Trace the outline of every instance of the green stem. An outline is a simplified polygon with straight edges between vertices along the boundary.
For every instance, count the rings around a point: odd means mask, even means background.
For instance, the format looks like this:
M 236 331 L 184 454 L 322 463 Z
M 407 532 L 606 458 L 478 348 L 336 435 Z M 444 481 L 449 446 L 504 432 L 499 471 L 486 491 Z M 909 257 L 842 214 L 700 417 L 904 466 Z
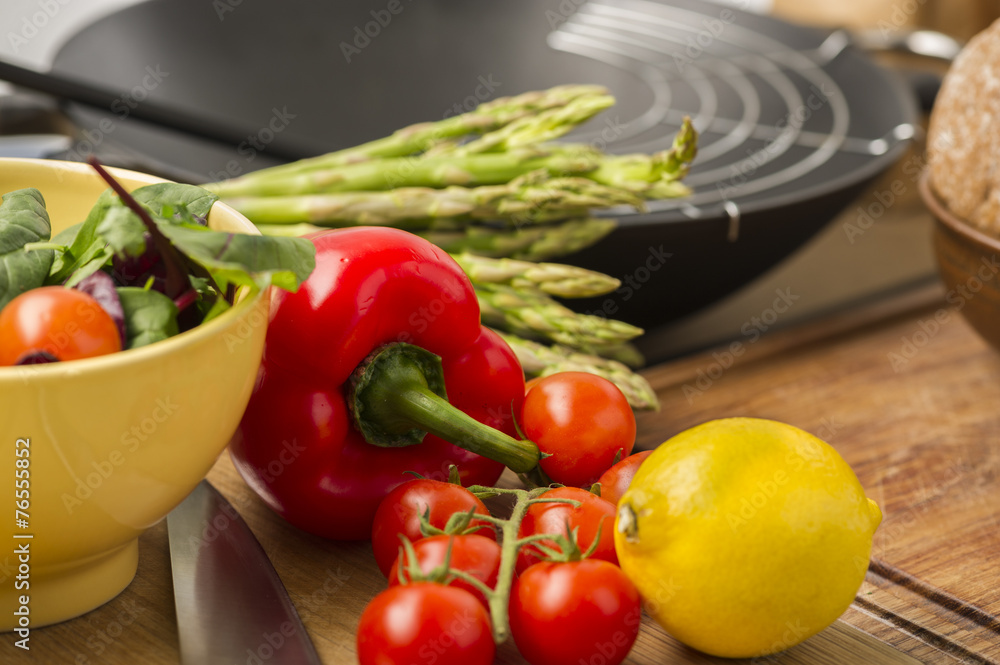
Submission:
M 25 251 L 36 251 L 49 249 L 52 250 L 61 250 L 67 247 L 58 243 L 38 241 L 40 242 L 28 243 L 22 246 Z
M 509 623 L 508 608 L 513 582 L 518 552 L 521 544 L 519 537 L 520 526 L 531 504 L 531 500 L 550 488 L 539 488 L 529 491 L 515 490 L 517 498 L 511 516 L 500 524 L 501 549 L 501 562 L 496 585 L 492 593 L 487 596 L 496 644 L 501 644 L 507 639 L 510 630 Z
M 491 522 L 497 528 L 501 546 L 501 561 L 496 584 L 494 589 L 483 592 L 489 605 L 495 643 L 499 645 L 507 639 L 510 631 L 508 609 L 519 550 L 525 544 L 539 540 L 559 540 L 559 536 L 551 534 L 537 534 L 523 538 L 519 537 L 520 527 L 529 508 L 536 503 L 566 503 L 577 507 L 581 503 L 572 499 L 555 498 L 551 499 L 540 498 L 542 494 L 552 488 L 541 487 L 530 490 L 500 488 L 480 486 L 471 486 L 467 489 L 477 495 L 494 496 L 505 494 L 514 495 L 515 501 L 511 515 L 506 519 L 477 514 L 476 518 Z
M 454 570 L 449 570 L 447 574 L 453 578 L 461 580 L 473 587 L 482 594 L 485 598 L 489 598 L 495 591 L 475 577 L 461 570 L 453 569 Z
M 494 641 L 498 645 L 506 641 L 510 633 L 508 610 L 519 551 L 524 545 L 541 541 L 553 541 L 560 549 L 560 553 L 543 547 L 543 554 L 551 554 L 554 560 L 565 561 L 578 560 L 591 555 L 597 543 L 597 537 L 586 552 L 580 552 L 576 538 L 578 530 L 567 531 L 566 535 L 543 533 L 520 537 L 520 527 L 531 505 L 546 503 L 564 503 L 578 508 L 581 504 L 579 500 L 562 498 L 544 498 L 544 494 L 551 487 L 540 487 L 529 490 L 511 489 L 474 485 L 466 489 L 482 499 L 506 494 L 515 496 L 515 502 L 510 516 L 506 519 L 474 513 L 475 519 L 488 522 L 496 528 L 501 546 L 501 557 L 496 584 L 492 589 L 475 577 L 463 571 L 450 569 L 451 542 L 448 549 L 445 562 L 427 573 L 421 572 L 411 542 L 402 536 L 404 554 L 400 568 L 400 582 L 405 583 L 420 580 L 428 580 L 447 584 L 449 578 L 461 579 L 479 591 L 487 601 L 490 611 Z M 428 519 L 421 516 L 422 531 L 427 525 Z
M 409 344 L 397 343 L 384 346 L 374 352 L 356 369 L 351 381 L 349 403 L 356 425 L 369 443 L 386 447 L 395 447 L 418 444 L 426 433 L 430 433 L 469 451 L 499 461 L 516 472 L 525 472 L 537 466 L 540 456 L 537 446 L 532 441 L 515 439 L 476 420 L 447 402 L 439 356 Z

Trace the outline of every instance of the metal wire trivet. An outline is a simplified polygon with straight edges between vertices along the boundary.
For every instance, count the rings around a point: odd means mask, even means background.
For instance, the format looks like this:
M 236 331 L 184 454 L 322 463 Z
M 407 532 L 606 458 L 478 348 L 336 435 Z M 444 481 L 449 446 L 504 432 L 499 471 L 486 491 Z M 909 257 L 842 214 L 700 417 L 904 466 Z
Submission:
M 805 176 L 844 154 L 879 156 L 916 134 L 917 126 L 904 122 L 877 136 L 851 135 L 851 112 L 845 93 L 826 69 L 852 44 L 849 34 L 835 30 L 816 48 L 796 49 L 729 19 L 725 6 L 704 5 L 706 13 L 648 0 L 593 0 L 586 3 L 547 37 L 551 48 L 593 59 L 629 72 L 647 84 L 654 97 L 650 107 L 629 123 L 614 144 L 615 152 L 651 152 L 666 148 L 684 116 L 690 116 L 700 135 L 698 159 L 685 182 L 694 190 L 687 199 L 651 202 L 651 212 L 678 209 L 688 217 L 698 218 L 718 206 L 730 217 L 732 237 L 738 232 L 740 201 L 754 195 L 764 195 Z M 587 140 L 589 135 L 580 133 L 577 140 Z

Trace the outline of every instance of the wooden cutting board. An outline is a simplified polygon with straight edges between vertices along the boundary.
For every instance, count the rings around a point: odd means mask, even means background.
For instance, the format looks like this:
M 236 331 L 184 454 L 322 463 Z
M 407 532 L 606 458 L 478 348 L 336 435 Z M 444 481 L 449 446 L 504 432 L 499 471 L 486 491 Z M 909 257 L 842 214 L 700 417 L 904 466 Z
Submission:
M 935 286 L 838 317 L 755 340 L 742 340 L 742 353 L 729 358 L 724 348 L 653 368 L 646 373 L 662 399 L 662 410 L 640 415 L 638 446 L 648 448 L 692 425 L 714 418 L 740 415 L 780 419 L 815 433 L 837 447 L 857 472 L 868 493 L 881 505 L 886 518 L 877 533 L 871 570 L 854 604 L 837 623 L 795 648 L 766 659 L 769 663 L 865 664 L 896 663 L 1000 663 L 1000 609 L 997 519 L 1000 503 L 1000 355 L 988 348 L 954 311 L 943 309 L 940 288 Z M 354 633 L 362 607 L 386 585 L 373 563 L 369 544 L 326 541 L 296 530 L 273 515 L 238 478 L 227 456 L 222 456 L 209 477 L 248 521 L 283 579 L 325 663 L 355 663 Z M 32 631 L 31 652 L 13 648 L 11 635 L 0 635 L 0 663 L 48 663 L 175 664 L 179 662 L 165 523 L 161 523 L 141 537 L 139 575 L 121 595 L 100 609 L 62 624 Z M 627 663 L 728 663 L 684 648 L 647 619 Z M 500 648 L 498 663 L 523 663 L 510 643 Z

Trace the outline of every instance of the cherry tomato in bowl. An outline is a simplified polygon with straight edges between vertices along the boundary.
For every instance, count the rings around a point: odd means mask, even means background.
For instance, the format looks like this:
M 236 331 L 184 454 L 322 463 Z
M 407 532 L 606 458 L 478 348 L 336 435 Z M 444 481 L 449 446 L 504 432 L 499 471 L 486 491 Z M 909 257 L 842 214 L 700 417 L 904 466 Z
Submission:
M 116 323 L 93 297 L 80 291 L 59 286 L 47 286 L 29 290 L 12 299 L 0 312 L 0 366 L 16 364 L 31 355 L 46 354 L 59 361 L 66 361 L 94 357 L 121 351 L 121 337 Z

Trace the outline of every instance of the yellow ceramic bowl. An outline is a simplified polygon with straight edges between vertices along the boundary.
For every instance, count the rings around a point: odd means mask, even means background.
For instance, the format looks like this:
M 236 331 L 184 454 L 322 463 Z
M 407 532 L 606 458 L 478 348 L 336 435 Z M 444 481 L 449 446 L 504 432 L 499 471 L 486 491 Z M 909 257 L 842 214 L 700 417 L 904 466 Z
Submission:
M 166 516 L 206 474 L 226 446 L 246 406 L 261 357 L 266 326 L 268 299 L 261 294 L 245 300 L 213 321 L 157 344 L 96 358 L 44 365 L 0 368 L 0 515 L 0 630 L 12 631 L 27 620 L 32 628 L 75 617 L 110 600 L 132 581 L 137 567 L 139 534 Z M 52 161 L 0 159 L 0 193 L 33 186 L 43 193 L 55 233 L 83 219 L 106 185 L 88 165 Z M 252 224 L 230 207 L 216 203 L 207 219 L 213 228 L 256 234 Z M 15 523 L 17 472 L 29 479 L 25 529 Z M 128 190 L 161 180 L 134 172 L 112 170 Z

